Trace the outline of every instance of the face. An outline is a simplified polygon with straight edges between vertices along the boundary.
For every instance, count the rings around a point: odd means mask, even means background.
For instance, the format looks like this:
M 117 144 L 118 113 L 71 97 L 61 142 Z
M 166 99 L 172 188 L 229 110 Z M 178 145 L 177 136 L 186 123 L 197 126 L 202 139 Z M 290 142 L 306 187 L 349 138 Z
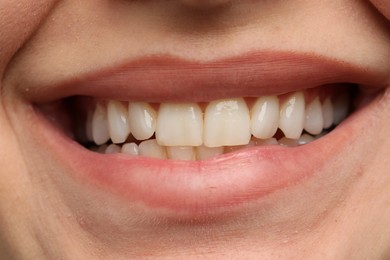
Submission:
M 199 0 L 147 1 L 70 0 L 20 1 L 2 0 L 0 4 L 0 164 L 0 255 L 8 259 L 116 259 L 149 257 L 172 258 L 226 258 L 383 259 L 390 257 L 390 6 L 386 0 L 268 1 Z

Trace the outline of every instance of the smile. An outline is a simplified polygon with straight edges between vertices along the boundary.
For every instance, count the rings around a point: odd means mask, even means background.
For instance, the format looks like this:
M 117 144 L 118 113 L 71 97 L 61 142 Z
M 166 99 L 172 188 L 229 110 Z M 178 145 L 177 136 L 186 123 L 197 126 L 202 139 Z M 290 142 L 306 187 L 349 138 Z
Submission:
M 161 56 L 143 58 L 51 86 L 42 86 L 27 94 L 33 104 L 31 121 L 39 122 L 34 130 L 41 142 L 54 158 L 71 169 L 72 177 L 79 181 L 106 191 L 124 200 L 154 208 L 193 215 L 227 210 L 309 179 L 330 161 L 338 157 L 343 148 L 358 138 L 360 127 L 369 116 L 369 106 L 375 104 L 383 89 L 385 77 L 345 63 L 313 55 L 304 54 L 261 52 L 214 62 L 202 63 Z
M 325 134 L 330 128 L 337 125 L 348 116 L 350 108 L 350 95 L 349 91 L 351 87 L 341 85 L 339 90 L 332 89 L 335 93 L 320 93 L 320 89 L 303 92 L 297 92 L 280 96 L 269 96 L 254 98 L 236 98 L 217 100 L 205 104 L 191 103 L 173 103 L 151 104 L 140 102 L 101 101 L 94 105 L 94 111 L 89 111 L 84 132 L 88 142 L 94 142 L 93 150 L 106 153 L 122 153 L 134 156 L 145 156 L 163 159 L 190 160 L 203 160 L 240 149 L 255 146 L 273 145 L 294 146 L 302 145 L 310 142 Z

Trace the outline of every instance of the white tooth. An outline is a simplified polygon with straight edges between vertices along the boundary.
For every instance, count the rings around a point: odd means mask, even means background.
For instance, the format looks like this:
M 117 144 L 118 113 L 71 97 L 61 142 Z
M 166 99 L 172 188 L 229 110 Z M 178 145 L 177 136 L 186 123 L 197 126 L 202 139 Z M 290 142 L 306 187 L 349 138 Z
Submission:
M 315 135 L 322 133 L 324 122 L 322 108 L 321 101 L 320 103 L 319 97 L 316 97 L 311 103 L 306 106 L 305 113 L 305 118 L 304 129 L 309 133 Z
M 279 127 L 283 132 L 287 138 L 292 139 L 299 139 L 303 130 L 305 117 L 305 98 L 303 92 L 296 92 L 291 95 L 281 104 L 279 124 Z
M 278 142 L 276 138 L 262 139 L 256 139 L 258 138 L 254 139 L 253 140 L 256 146 L 261 146 L 274 145 L 278 145 Z
M 327 98 L 326 98 L 322 106 L 323 115 L 324 125 L 325 130 L 333 125 L 333 106 L 330 97 L 329 97 Z
M 350 102 L 348 93 L 341 93 L 343 94 L 338 95 L 334 101 L 333 111 L 334 113 L 334 124 L 337 125 L 341 123 L 347 116 L 349 111 L 349 106 Z
M 250 117 L 248 108 L 244 99 L 240 98 L 229 99 L 213 101 L 207 106 L 205 114 L 204 143 L 206 147 L 214 147 L 236 145 L 245 145 L 249 143 L 251 137 L 250 128 Z
M 291 139 L 284 137 L 278 141 L 281 146 L 291 147 L 294 147 L 307 144 L 315 140 L 315 138 L 307 134 L 303 134 L 299 139 Z
M 168 156 L 169 159 L 180 160 L 192 161 L 195 160 L 195 152 L 193 147 L 189 146 L 184 146 L 186 147 L 180 146 L 175 146 L 171 147 L 166 147 Z
M 307 134 L 303 134 L 298 141 L 299 145 L 302 145 L 307 144 L 314 141 L 316 139 L 312 136 Z
M 92 119 L 92 133 L 93 141 L 98 145 L 100 145 L 106 143 L 109 139 L 110 138 L 108 129 L 107 114 L 105 109 L 102 105 L 98 104 L 97 103 Z
M 287 147 L 294 147 L 299 146 L 299 140 L 295 139 L 291 139 L 285 137 L 281 138 L 278 142 L 279 142 L 279 145 Z
M 198 146 L 200 147 L 196 147 L 196 158 L 199 160 L 205 160 L 219 155 L 223 154 L 224 150 L 224 148 L 222 147 L 212 147 L 214 148 L 203 146 Z
M 147 140 L 140 143 L 139 148 L 139 153 L 140 155 L 154 158 L 162 159 L 166 159 L 167 157 L 165 147 L 161 146 L 157 143 L 156 139 L 150 139 L 152 140 Z
M 156 129 L 156 125 L 157 115 L 156 111 L 147 103 L 139 102 L 131 103 L 130 101 L 128 109 L 128 116 L 132 135 L 138 140 L 144 140 L 148 139 L 153 136 Z
M 127 138 L 130 133 L 130 129 L 127 109 L 121 102 L 117 101 L 109 101 L 107 107 L 107 112 L 109 131 L 111 139 L 113 143 L 123 143 Z
M 225 146 L 224 149 L 224 153 L 230 153 L 240 150 L 247 148 L 254 147 L 256 143 L 251 140 L 247 145 L 231 146 Z
M 278 97 L 274 96 L 267 96 L 265 97 L 261 97 L 257 99 L 252 109 L 251 114 L 251 131 L 254 136 L 258 138 L 265 139 L 271 138 L 277 131 L 279 124 L 279 101 Z
M 122 146 L 121 153 L 122 153 L 135 156 L 139 155 L 139 148 L 137 144 L 135 143 L 127 143 Z
M 113 144 L 111 144 L 106 148 L 105 153 L 106 154 L 111 154 L 120 153 L 121 151 L 121 147 L 117 145 Z
M 160 145 L 169 146 L 200 146 L 203 142 L 202 138 L 203 132 L 203 119 L 202 112 L 198 104 L 194 103 L 181 104 L 167 103 L 165 104 L 161 104 L 159 110 L 157 119 L 156 136 L 157 141 Z

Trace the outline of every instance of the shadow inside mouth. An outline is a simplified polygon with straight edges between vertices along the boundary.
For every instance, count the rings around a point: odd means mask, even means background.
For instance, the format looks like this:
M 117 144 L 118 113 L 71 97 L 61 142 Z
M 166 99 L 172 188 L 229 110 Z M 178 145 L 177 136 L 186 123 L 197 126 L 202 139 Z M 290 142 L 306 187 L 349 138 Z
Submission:
M 39 111 L 60 131 L 86 148 L 94 152 L 111 154 L 116 153 L 124 153 L 130 156 L 144 156 L 162 159 L 187 160 L 203 160 L 215 157 L 222 154 L 231 153 L 243 149 L 256 146 L 263 146 L 278 145 L 286 147 L 295 147 L 307 144 L 327 134 L 363 104 L 368 99 L 357 84 L 342 83 L 323 86 L 302 91 L 277 96 L 279 109 L 278 113 L 281 118 L 282 111 L 289 113 L 288 102 L 292 102 L 289 98 L 297 93 L 304 93 L 304 122 L 309 115 L 308 107 L 318 108 L 319 104 L 322 110 L 321 114 L 313 112 L 311 116 L 316 115 L 322 118 L 322 124 L 321 131 L 314 130 L 304 123 L 300 135 L 293 138 L 287 136 L 288 131 L 278 126 L 276 131 L 272 135 L 265 137 L 258 137 L 253 134 L 253 124 L 251 123 L 250 138 L 243 142 L 235 144 L 225 144 L 208 146 L 203 143 L 196 145 L 189 143 L 169 145 L 160 143 L 158 129 L 147 137 L 139 139 L 131 130 L 123 140 L 112 140 L 109 126 L 105 126 L 108 132 L 105 140 L 97 142 L 96 133 L 99 133 L 99 123 L 92 122 L 96 116 L 97 105 L 104 109 L 104 116 L 108 117 L 107 106 L 113 100 L 106 100 L 83 96 L 74 96 L 48 103 L 35 105 Z M 260 97 L 246 97 L 226 100 L 245 100 L 251 122 L 253 118 L 253 110 Z M 155 114 L 154 123 L 159 124 L 162 103 L 145 103 Z M 205 121 L 208 106 L 211 103 L 198 103 L 201 111 L 201 120 Z M 128 108 L 130 101 L 115 101 L 129 112 Z M 165 123 L 175 125 L 175 121 Z M 121 114 L 115 118 L 121 118 Z M 314 121 L 319 120 L 315 117 Z M 332 118 L 328 119 L 330 114 Z

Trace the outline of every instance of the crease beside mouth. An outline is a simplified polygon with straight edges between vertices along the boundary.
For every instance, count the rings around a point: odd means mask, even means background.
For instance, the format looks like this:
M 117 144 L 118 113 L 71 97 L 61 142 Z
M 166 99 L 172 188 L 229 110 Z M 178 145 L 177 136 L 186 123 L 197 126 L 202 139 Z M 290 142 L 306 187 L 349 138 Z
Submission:
M 357 85 L 345 83 L 318 87 L 276 96 L 244 97 L 239 97 L 216 100 L 206 103 L 202 102 L 196 103 L 155 103 L 109 100 L 99 98 L 76 96 L 38 106 L 45 116 L 67 135 L 91 151 L 106 154 L 114 154 L 119 153 L 134 157 L 143 156 L 160 159 L 168 159 L 189 161 L 210 159 L 225 154 L 251 147 L 278 145 L 286 147 L 294 147 L 307 144 L 327 134 L 352 113 L 361 94 Z

